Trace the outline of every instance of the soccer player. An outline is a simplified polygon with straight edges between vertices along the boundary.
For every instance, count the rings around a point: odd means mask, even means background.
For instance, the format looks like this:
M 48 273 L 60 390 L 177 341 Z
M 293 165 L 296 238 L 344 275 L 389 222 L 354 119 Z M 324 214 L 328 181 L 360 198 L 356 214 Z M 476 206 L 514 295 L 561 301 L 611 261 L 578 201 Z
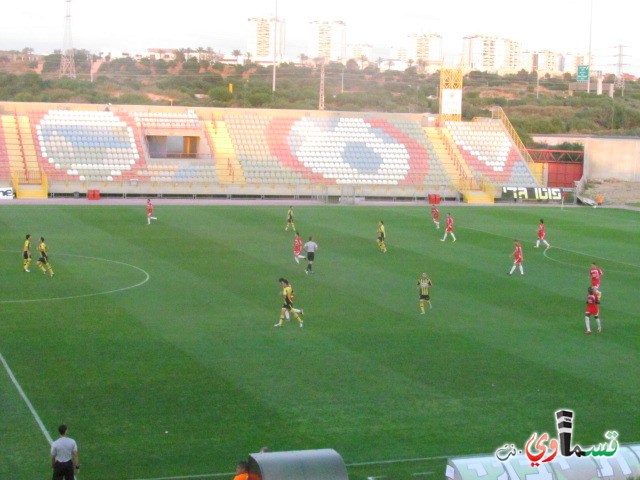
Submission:
M 440 224 L 439 219 L 440 213 L 438 209 L 435 205 L 432 205 L 431 208 L 432 217 L 433 221 L 436 226 L 437 230 L 438 229 L 440 228 Z
M 300 264 L 299 259 L 303 259 L 306 257 L 305 256 L 301 254 L 303 245 L 302 240 L 299 234 L 296 230 L 295 235 L 294 242 L 294 246 L 293 253 L 295 262 Z
M 591 316 L 596 320 L 597 324 L 597 333 L 602 333 L 602 328 L 601 321 L 599 317 L 599 304 L 600 302 L 593 288 L 594 287 L 589 287 L 586 301 L 585 320 L 586 329 L 585 334 L 591 334 L 590 321 Z
M 444 237 L 440 240 L 444 242 L 449 234 L 450 234 L 454 242 L 456 241 L 456 237 L 453 231 L 454 220 L 451 214 L 452 213 L 447 213 L 446 225 Z
M 31 240 L 30 242 L 31 235 L 27 234 L 24 241 L 23 246 L 23 270 L 28 273 L 30 272 L 29 267 L 32 260 L 31 257 L 30 246 L 31 248 Z
M 597 296 L 599 301 L 602 294 L 600 288 L 600 282 L 603 275 L 603 270 L 597 267 L 595 262 L 592 262 L 590 270 L 591 286 L 594 290 L 594 292 Z
M 386 253 L 387 252 L 386 241 L 385 243 L 386 237 L 386 232 L 384 224 L 382 220 L 381 220 L 378 225 L 377 230 L 377 244 L 379 248 L 382 253 Z
M 313 265 L 315 257 L 315 252 L 317 251 L 318 247 L 317 243 L 313 241 L 312 237 L 310 235 L 308 242 L 305 243 L 303 247 L 307 254 L 307 259 L 308 263 L 305 270 L 305 274 L 313 273 Z
M 45 242 L 44 237 L 40 237 L 40 241 L 38 247 L 38 249 L 40 256 L 37 262 L 37 266 L 44 274 L 48 273 L 50 277 L 54 277 L 54 273 L 50 264 L 48 257 L 48 248 Z
M 147 212 L 147 224 L 150 225 L 152 219 L 153 220 L 157 220 L 157 219 L 153 214 L 154 207 L 150 200 L 151 199 L 147 199 L 147 206 L 146 204 Z
M 293 305 L 294 300 L 295 300 L 293 291 L 293 287 L 291 283 L 288 280 L 284 279 L 288 284 L 291 289 L 291 301 Z M 298 309 L 294 307 L 292 307 L 291 312 L 293 312 L 301 315 L 304 316 L 304 310 L 302 309 Z M 285 313 L 285 317 L 288 322 L 290 319 L 290 312 L 291 311 L 287 310 L 283 313 Z
M 296 230 L 294 220 L 293 206 L 290 206 L 287 212 L 287 216 L 286 220 L 285 231 L 287 231 L 291 226 L 291 229 L 295 232 Z
M 546 234 L 544 220 L 540 218 L 540 223 L 539 225 L 537 234 L 538 238 L 536 242 L 535 248 L 539 248 L 541 242 L 545 244 L 546 248 L 546 249 L 550 248 L 550 244 L 546 241 L 545 236 Z
M 514 243 L 515 246 L 513 254 L 514 260 L 511 269 L 508 273 L 508 275 L 512 275 L 517 266 L 519 268 L 521 275 L 524 275 L 523 266 L 523 260 L 522 247 L 519 241 L 515 238 Z
M 417 288 L 419 292 L 419 306 L 421 314 L 425 314 L 425 304 L 428 303 L 431 310 L 432 306 L 430 298 L 429 290 L 432 285 L 432 283 L 426 273 L 422 273 L 421 277 L 417 280 Z
M 244 461 L 239 461 L 236 465 L 236 474 L 233 479 L 234 480 L 249 480 L 250 476 L 248 472 L 248 462 Z
M 299 315 L 293 309 L 293 291 L 292 287 L 288 281 L 284 278 L 280 278 L 279 282 L 282 289 L 281 294 L 283 298 L 283 304 L 281 308 L 278 324 L 277 322 L 274 326 L 277 327 L 281 327 L 284 322 L 285 316 L 285 312 L 290 312 L 299 323 L 300 328 L 304 327 L 303 326 L 303 321 Z

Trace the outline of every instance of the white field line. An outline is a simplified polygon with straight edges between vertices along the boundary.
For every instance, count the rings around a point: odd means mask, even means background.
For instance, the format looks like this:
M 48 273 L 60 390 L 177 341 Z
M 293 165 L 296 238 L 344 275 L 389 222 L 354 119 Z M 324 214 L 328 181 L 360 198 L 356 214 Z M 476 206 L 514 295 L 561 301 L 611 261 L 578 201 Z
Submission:
M 53 442 L 52 438 L 43 423 L 37 412 L 30 401 L 22 388 L 16 378 L 8 364 L 3 356 L 0 352 L 0 361 L 3 365 L 9 377 L 13 383 L 17 390 L 20 395 L 27 406 L 39 427 L 49 444 Z
M 0 304 L 19 303 L 29 303 L 53 301 L 75 299 L 110 294 L 125 291 L 142 286 L 149 281 L 150 277 L 149 273 L 139 267 L 123 262 L 96 257 L 71 254 L 58 253 L 56 256 L 66 256 L 94 260 L 101 261 L 125 266 L 139 271 L 143 273 L 145 277 L 142 281 L 136 284 L 120 288 L 88 294 L 75 295 L 62 297 L 41 298 L 37 299 L 11 300 L 0 301 Z M 2 252 L 6 252 L 9 250 L 0 250 Z
M 568 265 L 571 265 L 575 267 L 579 267 L 579 265 L 572 264 L 554 259 L 550 257 L 546 254 L 548 250 L 559 250 L 585 256 L 585 257 L 592 258 L 635 268 L 640 268 L 639 264 L 628 263 L 594 254 L 590 253 L 582 252 L 552 245 L 550 248 L 546 249 L 543 254 L 547 259 Z M 460 227 L 461 230 L 470 230 L 501 238 L 514 238 L 511 236 L 499 234 L 480 229 L 469 227 Z

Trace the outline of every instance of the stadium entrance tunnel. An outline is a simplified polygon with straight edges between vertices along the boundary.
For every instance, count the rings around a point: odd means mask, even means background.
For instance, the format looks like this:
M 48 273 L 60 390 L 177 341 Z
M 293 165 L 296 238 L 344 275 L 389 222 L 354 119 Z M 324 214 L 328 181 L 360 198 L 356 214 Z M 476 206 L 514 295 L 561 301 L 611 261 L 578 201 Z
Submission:
M 280 452 L 270 452 L 250 454 L 248 459 L 250 477 L 262 480 L 348 480 L 346 466 L 341 456 L 334 449 L 320 449 L 316 450 L 307 450 Z

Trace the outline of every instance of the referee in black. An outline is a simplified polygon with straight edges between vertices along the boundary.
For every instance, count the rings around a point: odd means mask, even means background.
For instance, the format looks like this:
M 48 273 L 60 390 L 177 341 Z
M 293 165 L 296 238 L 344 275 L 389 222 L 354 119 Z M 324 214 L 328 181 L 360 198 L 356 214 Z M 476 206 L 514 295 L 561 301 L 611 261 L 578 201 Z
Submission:
M 74 474 L 80 469 L 77 443 L 72 439 L 67 436 L 67 426 L 63 424 L 58 427 L 60 437 L 51 444 L 51 464 L 53 471 L 52 480 L 74 480 Z

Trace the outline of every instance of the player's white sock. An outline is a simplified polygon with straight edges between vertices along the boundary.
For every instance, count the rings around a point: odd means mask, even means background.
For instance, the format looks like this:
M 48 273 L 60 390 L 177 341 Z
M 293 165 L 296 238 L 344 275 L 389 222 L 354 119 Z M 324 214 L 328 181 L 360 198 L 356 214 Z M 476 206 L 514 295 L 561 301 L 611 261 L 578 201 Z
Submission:
M 596 319 L 598 330 L 602 330 L 602 328 L 601 321 L 599 317 L 596 317 Z
M 454 242 L 457 240 L 455 235 L 456 234 L 452 233 L 451 234 L 452 237 Z
M 519 265 L 519 268 L 521 275 L 524 275 L 523 266 L 521 265 Z
M 587 316 L 585 316 L 585 319 L 586 331 L 591 331 L 590 326 L 590 318 Z
M 509 272 L 509 275 L 511 275 L 514 271 L 516 267 L 517 266 L 513 265 Z

